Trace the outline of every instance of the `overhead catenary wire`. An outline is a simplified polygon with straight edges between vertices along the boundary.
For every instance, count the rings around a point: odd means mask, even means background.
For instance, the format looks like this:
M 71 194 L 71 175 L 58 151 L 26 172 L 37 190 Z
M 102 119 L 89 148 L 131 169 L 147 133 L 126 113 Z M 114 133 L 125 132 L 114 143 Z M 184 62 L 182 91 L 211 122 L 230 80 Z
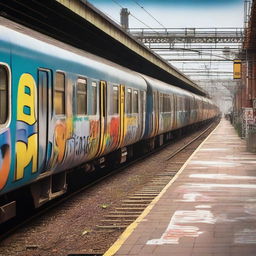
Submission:
M 165 29 L 167 29 L 164 25 L 157 20 L 150 12 L 145 9 L 145 7 L 144 7 L 135 0 L 132 1 L 134 2 L 145 12 L 153 19 L 162 27 Z
M 217 49 L 218 53 L 214 48 L 214 53 L 212 48 L 201 49 L 186 49 L 185 47 L 179 46 L 179 48 L 167 49 L 175 52 L 179 55 L 177 52 L 181 51 L 189 52 L 196 53 L 203 56 L 209 56 L 205 61 L 202 57 L 200 60 L 200 63 L 204 62 L 208 62 L 210 65 L 209 71 L 202 73 L 200 69 L 196 70 L 188 70 L 190 69 L 182 70 L 184 69 L 183 64 L 187 64 L 184 66 L 189 67 L 191 61 L 188 59 L 186 59 L 187 63 L 183 61 L 179 61 L 175 57 L 175 62 L 180 64 L 177 64 L 176 67 L 186 74 L 193 77 L 198 76 L 209 76 L 224 75 L 228 76 L 230 73 L 219 71 L 218 73 L 214 72 L 210 75 L 210 71 L 212 64 L 212 60 L 214 63 L 214 67 L 216 61 L 229 62 L 228 65 L 230 66 L 233 60 L 232 56 L 222 55 L 220 51 L 223 49 Z M 135 9 L 129 10 L 129 16 L 145 26 L 145 29 L 153 32 L 160 36 L 164 28 L 167 33 L 168 28 L 167 28 L 156 18 L 151 13 L 148 9 L 148 6 L 144 7 L 143 0 L 131 0 L 134 4 Z M 135 11 L 139 10 L 143 9 L 142 10 L 156 22 L 161 26 L 157 28 L 151 27 L 145 22 L 143 20 Z M 161 47 L 155 48 L 150 42 L 148 48 L 154 51 L 161 56 L 161 53 L 158 52 L 162 50 L 165 52 L 165 48 L 161 49 Z M 111 0 L 121 8 L 125 8 L 121 0 Z M 172 64 L 172 58 L 165 58 L 162 56 L 165 60 Z M 180 67 L 181 62 L 183 67 Z M 135 5 L 135 4 L 137 5 L 137 10 Z M 135 12 L 137 16 L 135 14 L 134 16 Z M 144 44 L 147 45 L 147 43 Z
M 151 27 L 149 26 L 134 15 L 130 12 L 128 13 L 135 19 L 148 28 L 158 34 L 160 33 L 156 31 Z M 116 4 L 121 8 L 124 8 L 118 1 L 114 0 L 111 0 Z
M 105 13 L 106 16 L 116 23 L 120 26 L 120 21 L 117 20 L 107 13 Z
M 143 24 L 147 27 L 151 29 L 153 31 L 157 33 L 158 33 L 158 32 L 154 30 L 154 29 L 150 27 L 145 23 L 139 19 L 131 13 L 129 14 L 138 21 Z
M 119 6 L 119 7 L 124 8 L 118 1 L 114 0 L 111 0 Z

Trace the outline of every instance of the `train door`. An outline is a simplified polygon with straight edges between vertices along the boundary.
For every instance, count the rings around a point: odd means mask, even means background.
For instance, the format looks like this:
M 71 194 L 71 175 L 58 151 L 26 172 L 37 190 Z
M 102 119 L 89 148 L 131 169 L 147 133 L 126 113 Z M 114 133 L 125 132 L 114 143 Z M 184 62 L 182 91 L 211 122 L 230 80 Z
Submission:
M 177 97 L 174 93 L 173 96 L 173 129 L 174 131 L 177 127 L 177 113 L 178 109 L 177 102 Z
M 154 92 L 153 97 L 154 97 L 153 101 L 154 107 L 154 122 L 153 120 L 154 126 L 154 132 L 153 136 L 154 136 L 158 133 L 159 125 L 159 92 L 155 91 Z
M 139 103 L 140 107 L 140 120 L 141 128 L 141 132 L 140 136 L 143 136 L 145 129 L 145 107 L 146 105 L 145 101 L 146 103 L 145 98 L 145 93 L 144 91 L 140 91 Z
M 124 125 L 125 127 L 124 120 L 125 104 L 125 87 L 124 85 L 120 85 L 119 88 L 119 114 L 120 118 L 119 131 L 119 142 L 118 147 L 120 147 L 122 145 L 124 137 Z
M 97 155 L 98 156 L 103 153 L 105 147 L 104 146 L 104 138 L 106 133 L 107 125 L 107 83 L 104 81 L 100 81 L 100 91 L 99 100 L 100 118 L 100 134 L 99 145 L 99 149 Z
M 174 98 L 174 94 L 170 94 L 170 98 L 171 112 L 171 130 L 173 130 L 175 126 L 175 105 Z
M 47 170 L 47 159 L 50 157 L 47 155 L 48 143 L 48 138 L 49 116 L 49 111 L 51 108 L 51 103 L 49 95 L 51 86 L 52 77 L 51 76 L 51 71 L 46 69 L 39 69 L 38 72 L 38 125 L 39 123 L 38 132 L 38 167 L 39 171 L 44 172 Z

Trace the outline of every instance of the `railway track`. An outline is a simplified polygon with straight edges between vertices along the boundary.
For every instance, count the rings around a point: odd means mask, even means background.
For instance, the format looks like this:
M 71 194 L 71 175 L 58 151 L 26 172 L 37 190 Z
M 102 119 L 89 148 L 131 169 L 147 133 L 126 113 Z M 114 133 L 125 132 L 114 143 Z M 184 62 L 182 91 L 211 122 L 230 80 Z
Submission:
M 101 232 L 115 229 L 121 230 L 125 228 L 136 219 L 147 206 L 159 193 L 168 182 L 173 178 L 181 165 L 182 167 L 184 160 L 172 161 L 173 169 L 159 173 L 151 180 L 150 185 L 146 186 L 142 189 L 133 194 L 132 194 L 122 201 L 122 204 L 104 216 L 96 228 Z M 62 198 L 52 202 L 39 210 L 34 212 L 32 216 L 26 217 L 22 220 L 19 221 L 12 226 L 8 226 L 1 229 L 0 240 L 3 240 L 21 228 L 29 224 L 30 222 L 54 208 L 62 204 L 66 201 L 78 194 L 90 188 L 96 184 L 99 183 L 107 178 L 112 176 L 124 169 L 158 152 L 170 144 L 166 144 L 161 147 L 120 167 L 98 178 L 86 185 L 69 194 Z M 195 137 L 194 137 L 187 143 L 171 153 L 169 157 L 165 161 L 169 161 L 177 156 L 189 146 L 207 133 L 217 123 L 214 122 Z M 197 146 L 194 146 L 185 154 L 189 156 L 194 151 Z
M 180 161 L 172 162 L 173 168 L 172 170 L 164 171 L 155 175 L 155 178 L 152 179 L 149 185 L 132 195 L 128 197 L 128 199 L 123 200 L 122 206 L 117 208 L 101 220 L 101 224 L 96 226 L 100 229 L 124 229 L 130 224 L 136 220 L 137 218 L 152 201 L 162 190 L 170 181 L 176 174 L 180 168 L 186 160 L 184 161 Z M 172 152 L 166 160 L 169 161 L 186 149 L 194 143 L 196 145 L 190 148 L 185 154 L 185 160 L 194 152 L 201 142 L 199 143 L 195 143 L 196 142 L 206 134 L 208 135 L 209 131 L 216 126 L 216 123 L 213 123 L 210 125 L 198 135 L 185 144 L 176 150 Z

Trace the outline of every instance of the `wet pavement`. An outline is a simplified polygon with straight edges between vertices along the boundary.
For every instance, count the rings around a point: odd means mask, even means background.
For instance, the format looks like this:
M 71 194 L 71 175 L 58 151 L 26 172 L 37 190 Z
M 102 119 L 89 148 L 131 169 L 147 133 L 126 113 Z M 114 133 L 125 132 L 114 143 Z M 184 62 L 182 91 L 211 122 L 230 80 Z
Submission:
M 227 120 L 222 120 L 219 125 L 194 153 L 173 179 L 135 222 L 131 224 L 113 246 L 104 255 L 152 255 L 163 256 L 167 255 L 184 256 L 227 256 L 256 255 L 256 155 L 246 151 L 246 142 L 238 137 L 237 133 Z

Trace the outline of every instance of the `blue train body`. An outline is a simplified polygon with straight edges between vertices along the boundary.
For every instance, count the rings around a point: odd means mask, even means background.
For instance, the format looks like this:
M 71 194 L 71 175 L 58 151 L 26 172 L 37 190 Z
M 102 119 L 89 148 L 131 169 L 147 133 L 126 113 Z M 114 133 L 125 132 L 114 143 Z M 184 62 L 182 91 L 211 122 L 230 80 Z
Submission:
M 124 162 L 133 149 L 132 144 L 143 142 L 150 142 L 153 148 L 155 141 L 182 127 L 213 118 L 217 115 L 218 110 L 210 100 L 193 94 L 138 73 L 132 71 L 100 58 L 53 40 L 34 32 L 32 36 L 27 35 L 30 31 L 22 27 L 22 31 L 17 31 L 16 26 L 0 26 L 0 146 L 1 150 L 0 161 L 0 196 L 8 195 L 8 193 L 26 185 L 31 186 L 31 191 L 36 207 L 42 204 L 66 191 L 66 174 L 68 170 L 85 163 L 92 165 L 108 161 L 108 156 L 115 154 L 117 161 Z

